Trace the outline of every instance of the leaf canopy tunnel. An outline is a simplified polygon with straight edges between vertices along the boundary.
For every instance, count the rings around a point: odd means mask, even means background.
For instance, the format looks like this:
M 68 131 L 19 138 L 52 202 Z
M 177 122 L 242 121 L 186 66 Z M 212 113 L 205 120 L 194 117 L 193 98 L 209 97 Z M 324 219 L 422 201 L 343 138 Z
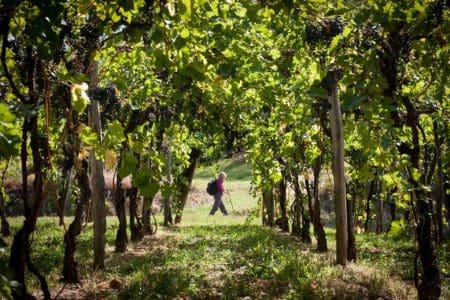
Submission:
M 203 180 L 198 169 L 245 152 L 245 163 L 237 161 L 237 171 L 244 165 L 252 171 L 240 178 L 250 190 L 255 207 L 236 206 L 246 214 L 260 218 L 264 226 L 277 227 L 324 252 L 337 250 L 333 261 L 343 266 L 364 256 L 362 245 L 356 234 L 361 230 L 394 236 L 408 234 L 407 241 L 418 243 L 410 257 L 414 264 L 410 273 L 420 299 L 435 299 L 448 293 L 448 271 L 440 263 L 446 256 L 450 218 L 448 126 L 449 114 L 449 0 L 403 1 L 300 1 L 223 1 L 219 0 L 113 1 L 27 1 L 5 0 L 0 5 L 1 50 L 0 89 L 0 166 L 2 170 L 0 201 L 1 232 L 6 238 L 10 253 L 4 296 L 18 298 L 30 294 L 30 272 L 38 279 L 43 297 L 49 299 L 53 293 L 44 273 L 35 265 L 33 237 L 44 213 L 55 214 L 63 228 L 65 249 L 61 272 L 64 283 L 81 282 L 79 248 L 86 223 L 94 222 L 94 269 L 103 269 L 108 255 L 109 213 L 117 217 L 114 239 L 115 251 L 121 253 L 134 246 L 128 240 L 128 224 L 133 243 L 156 235 L 159 222 L 167 228 L 191 219 L 190 199 Z M 19 202 L 22 226 L 10 226 L 8 209 L 14 201 Z M 20 196 L 10 200 L 9 178 L 18 178 Z M 162 216 L 155 215 L 155 207 L 161 208 Z M 11 288 L 10 280 L 20 283 L 16 288 Z M 334 228 L 330 240 L 329 225 Z M 218 169 L 207 176 L 217 175 Z

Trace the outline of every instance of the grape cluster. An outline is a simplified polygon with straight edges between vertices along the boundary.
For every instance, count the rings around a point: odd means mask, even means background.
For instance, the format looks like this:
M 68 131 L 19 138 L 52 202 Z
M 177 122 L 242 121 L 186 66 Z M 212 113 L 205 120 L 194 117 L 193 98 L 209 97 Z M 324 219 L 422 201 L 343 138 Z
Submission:
M 306 41 L 310 43 L 311 44 L 315 44 L 323 40 L 322 32 L 322 28 L 317 24 L 313 23 L 308 23 L 306 27 L 305 33 L 306 35 Z
M 357 108 L 352 111 L 354 115 L 354 119 L 356 123 L 360 118 L 364 117 L 364 112 L 361 108 Z
M 329 42 L 334 37 L 338 35 L 343 32 L 344 25 L 342 21 L 339 17 L 330 19 L 326 19 L 319 22 L 311 22 L 307 24 L 305 31 L 305 38 L 307 42 L 313 45 L 322 42 Z
M 24 84 L 27 80 L 27 74 L 26 59 L 26 55 L 24 52 L 24 48 L 21 46 L 25 44 L 22 38 L 17 38 L 13 40 L 8 42 L 8 46 L 12 51 L 14 54 L 13 58 L 14 56 L 15 65 L 17 68 L 19 72 L 20 78 Z
M 344 26 L 343 22 L 342 21 L 339 17 L 335 17 L 337 18 L 324 20 L 322 23 L 323 27 L 322 27 L 325 33 L 326 37 L 330 39 L 334 37 L 343 32 Z
M 86 25 L 82 27 L 80 31 L 80 35 L 82 39 L 82 44 L 85 49 L 97 49 L 99 46 L 99 37 L 100 35 L 99 30 L 94 23 L 89 22 L 89 23 L 84 24 Z
M 115 87 L 109 86 L 105 88 L 95 88 L 89 89 L 89 98 L 99 101 L 102 108 L 102 124 L 106 124 L 107 119 L 109 121 L 116 119 L 121 107 L 116 91 Z
M 51 100 L 52 114 L 57 118 L 61 118 L 61 116 L 64 116 L 66 112 L 69 108 L 70 107 L 71 99 L 70 91 L 69 87 L 63 84 L 59 84 L 59 85 L 55 87 L 51 95 L 50 102 Z
M 356 36 L 356 44 L 358 48 L 361 48 L 365 50 L 369 50 L 375 48 L 377 44 L 382 44 L 383 40 L 383 38 L 381 32 L 381 28 L 379 24 L 370 24 L 368 25 L 358 29 L 359 35 Z
M 49 161 L 48 157 L 49 151 L 49 147 L 48 136 L 44 133 L 39 133 L 37 137 L 37 141 L 39 149 L 39 152 L 42 158 L 44 158 L 43 161 L 44 166 L 48 167 L 49 165 Z
M 329 93 L 331 94 L 334 86 L 343 76 L 343 70 L 340 68 L 335 68 L 337 69 L 329 70 L 327 74 L 323 79 L 321 83 L 323 88 Z
M 169 80 L 170 73 L 169 72 L 166 68 L 162 68 L 158 69 L 154 68 L 153 71 L 157 78 L 163 81 L 165 81 Z
M 427 9 L 427 16 L 426 25 L 427 25 L 432 28 L 437 26 L 443 22 L 443 16 L 444 12 L 443 12 L 445 5 L 448 9 L 450 5 L 450 0 L 439 0 L 430 4 Z
M 315 112 L 319 115 L 323 112 L 325 112 L 331 109 L 331 105 L 326 98 L 319 98 L 316 102 L 312 103 L 312 107 Z
M 406 32 L 398 36 L 398 38 L 391 42 L 394 44 L 392 45 L 395 50 L 396 48 L 396 55 L 398 59 L 402 59 L 407 61 L 409 58 L 410 52 L 412 47 L 411 42 L 411 35 Z

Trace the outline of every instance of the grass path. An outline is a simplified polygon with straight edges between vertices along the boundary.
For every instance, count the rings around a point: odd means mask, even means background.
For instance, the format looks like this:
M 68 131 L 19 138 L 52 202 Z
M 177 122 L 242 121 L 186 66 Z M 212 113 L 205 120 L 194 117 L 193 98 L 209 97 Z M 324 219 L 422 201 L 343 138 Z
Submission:
M 360 265 L 351 264 L 344 270 L 334 264 L 335 252 L 317 253 L 314 249 L 315 245 L 303 244 L 290 236 L 268 228 L 263 228 L 254 222 L 248 222 L 246 215 L 240 213 L 241 208 L 251 209 L 247 199 L 234 197 L 236 211 L 225 217 L 220 214 L 209 216 L 210 203 L 192 205 L 188 208 L 182 225 L 169 228 L 159 228 L 157 235 L 145 237 L 140 243 L 131 243 L 127 252 L 122 254 L 113 253 L 113 236 L 117 226 L 114 218 L 108 220 L 108 255 L 105 272 L 92 273 L 89 267 L 91 263 L 90 227 L 80 236 L 80 255 L 81 267 L 84 278 L 81 286 L 66 286 L 59 299 L 258 299 L 415 299 L 415 290 L 411 285 L 388 275 L 387 271 Z M 55 284 L 56 276 L 50 277 L 56 295 L 62 284 Z M 332 233 L 329 232 L 330 248 L 333 248 Z M 60 269 L 56 268 L 49 273 Z
M 351 264 L 344 272 L 342 268 L 333 265 L 334 252 L 316 253 L 310 245 L 302 244 L 289 236 L 255 225 L 232 224 L 232 220 L 239 221 L 240 216 L 229 218 L 227 225 L 219 225 L 221 216 L 215 216 L 207 220 L 204 225 L 187 225 L 160 230 L 157 235 L 147 237 L 139 243 L 131 244 L 128 251 L 123 254 L 108 253 L 107 269 L 102 273 L 91 273 L 87 265 L 83 266 L 84 280 L 82 286 L 67 286 L 59 299 L 74 299 L 74 295 L 81 298 L 95 299 L 334 299 L 414 299 L 414 288 L 394 278 L 389 278 L 383 271 Z

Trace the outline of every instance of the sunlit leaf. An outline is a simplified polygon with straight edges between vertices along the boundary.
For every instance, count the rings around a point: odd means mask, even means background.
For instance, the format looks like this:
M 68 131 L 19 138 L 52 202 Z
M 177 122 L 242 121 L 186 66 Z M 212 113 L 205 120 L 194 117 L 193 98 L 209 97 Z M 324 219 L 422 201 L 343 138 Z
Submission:
M 90 103 L 90 100 L 86 92 L 88 90 L 88 86 L 85 82 L 81 84 L 72 84 L 70 89 L 72 98 L 72 104 L 74 108 L 78 113 L 82 113 L 85 109 Z

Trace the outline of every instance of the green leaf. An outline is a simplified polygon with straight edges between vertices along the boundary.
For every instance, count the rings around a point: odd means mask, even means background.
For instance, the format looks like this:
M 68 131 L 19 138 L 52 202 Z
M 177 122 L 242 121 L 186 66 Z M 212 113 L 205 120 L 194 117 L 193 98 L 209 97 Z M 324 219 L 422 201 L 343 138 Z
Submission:
M 16 125 L 16 118 L 14 114 L 9 111 L 8 106 L 0 102 L 0 159 L 12 156 L 18 155 L 21 141 L 21 133 L 17 123 Z
M 281 52 L 277 49 L 275 48 L 271 50 L 270 53 L 270 54 L 274 60 L 276 60 L 281 57 Z
M 421 13 L 424 13 L 426 9 L 426 6 L 423 5 L 419 2 L 421 1 L 415 1 L 414 6 L 417 11 Z
M 225 64 L 221 64 L 218 69 L 218 73 L 225 79 L 229 78 L 230 76 L 234 76 L 236 73 L 236 66 L 237 65 L 233 64 L 223 63 Z
M 343 30 L 343 35 L 346 39 L 351 32 L 353 30 L 348 26 Z
M 17 129 L 6 129 L 8 130 L 2 133 L 4 129 L 0 127 L 0 158 L 4 158 L 12 156 L 15 156 L 19 154 L 19 146 L 21 142 L 20 131 Z
M 146 185 L 139 188 L 140 194 L 145 197 L 152 197 L 159 191 L 160 187 L 158 183 L 159 182 L 152 181 L 151 182 L 146 184 Z
M 223 55 L 227 58 L 231 58 L 235 56 L 235 54 L 232 50 L 228 49 L 227 49 L 223 51 Z
M 186 28 L 185 28 L 180 32 L 180 36 L 185 39 L 190 36 L 190 31 Z
M 191 0 L 179 0 L 178 4 L 179 4 L 180 11 L 181 17 L 184 20 L 189 20 L 191 17 L 192 9 L 192 5 Z
M 82 113 L 90 102 L 90 100 L 86 92 L 88 90 L 88 86 L 85 82 L 81 84 L 72 84 L 71 88 L 72 104 L 74 108 L 78 113 Z
M 138 162 L 138 160 L 133 153 L 127 153 L 121 163 L 121 165 L 118 169 L 118 175 L 122 178 L 123 178 L 134 173 L 136 169 Z
M 190 75 L 195 79 L 200 80 L 204 80 L 205 76 L 205 66 L 199 61 L 197 60 L 188 65 L 187 70 L 189 75 Z
M 149 182 L 151 177 L 151 173 L 149 169 L 147 167 L 143 166 L 141 166 L 133 175 L 133 184 L 135 187 L 139 187 L 146 186 Z
M 282 179 L 283 178 L 282 174 L 278 171 L 277 172 L 273 172 L 270 176 L 270 178 L 275 184 L 279 183 Z
M 371 167 L 367 165 L 363 165 L 357 172 L 357 178 L 362 182 L 368 182 L 373 179 L 374 175 L 374 173 Z
M 318 63 L 314 62 L 313 62 L 309 64 L 309 68 L 308 69 L 310 80 L 314 81 L 320 78 L 320 65 Z
M 390 173 L 383 175 L 383 179 L 386 184 L 387 189 L 388 188 L 396 186 L 401 183 L 401 178 L 398 176 L 400 175 L 398 171 L 396 172 Z
M 405 223 L 404 219 L 400 219 L 402 220 L 391 222 L 391 226 L 389 231 L 388 234 L 390 236 L 397 236 L 402 233 L 405 229 Z
M 124 129 L 120 122 L 116 120 L 114 120 L 108 124 L 105 130 L 105 144 L 106 144 L 111 147 L 116 147 L 120 146 L 122 142 L 126 140 L 126 138 L 124 133 Z
M 420 177 L 422 176 L 421 172 L 417 169 L 415 168 L 411 168 L 411 175 L 414 181 L 419 182 L 420 182 Z
M 361 96 L 356 95 L 351 91 L 349 91 L 342 94 L 341 97 L 343 101 L 343 105 L 342 105 L 344 110 L 351 110 L 359 106 L 359 105 L 363 99 Z
M 15 121 L 15 117 L 14 114 L 11 113 L 8 108 L 6 104 L 0 103 L 0 123 L 11 123 Z
M 96 145 L 98 141 L 98 137 L 96 132 L 95 132 L 89 127 L 83 124 L 80 129 L 79 132 L 81 139 L 84 143 L 90 146 Z
M 170 60 L 166 54 L 160 49 L 156 49 L 154 52 L 155 60 L 155 64 L 158 69 L 161 69 L 165 67 L 170 67 Z
M 246 8 L 242 6 L 238 6 L 236 9 L 236 15 L 241 18 L 244 18 L 246 16 L 247 10 Z
M 162 186 L 161 193 L 162 197 L 164 198 L 168 198 L 172 195 L 173 191 L 172 190 L 172 186 L 169 184 L 165 184 Z
M 328 54 L 332 53 L 336 48 L 338 45 L 341 38 L 340 35 L 338 35 L 334 37 L 331 42 L 328 50 Z

